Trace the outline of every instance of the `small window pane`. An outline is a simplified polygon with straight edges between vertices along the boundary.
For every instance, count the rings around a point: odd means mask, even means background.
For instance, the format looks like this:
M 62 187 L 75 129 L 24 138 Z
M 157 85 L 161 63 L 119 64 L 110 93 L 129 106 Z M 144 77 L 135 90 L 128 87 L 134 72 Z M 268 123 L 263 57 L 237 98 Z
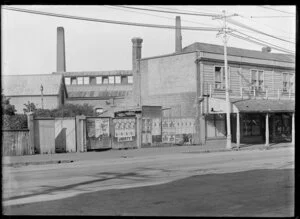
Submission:
M 121 76 L 115 76 L 115 82 L 116 84 L 120 84 L 121 82 Z
M 96 77 L 96 83 L 98 84 L 102 84 L 102 77 L 98 76 L 100 77 Z
M 72 77 L 74 78 L 71 78 L 71 83 L 72 85 L 76 85 L 77 84 L 77 80 L 76 77 Z
M 103 84 L 108 84 L 108 77 L 103 77 Z
M 89 77 L 84 77 L 84 84 L 89 84 Z
M 70 85 L 71 81 L 69 77 L 68 77 L 66 78 L 65 79 L 65 83 L 66 85 Z
M 77 77 L 77 84 L 83 84 L 83 77 Z
M 128 83 L 132 84 L 133 82 L 133 76 L 128 76 Z
M 114 76 L 109 76 L 109 84 L 114 84 Z
M 121 83 L 123 84 L 127 84 L 128 83 L 127 76 L 122 76 L 121 79 Z

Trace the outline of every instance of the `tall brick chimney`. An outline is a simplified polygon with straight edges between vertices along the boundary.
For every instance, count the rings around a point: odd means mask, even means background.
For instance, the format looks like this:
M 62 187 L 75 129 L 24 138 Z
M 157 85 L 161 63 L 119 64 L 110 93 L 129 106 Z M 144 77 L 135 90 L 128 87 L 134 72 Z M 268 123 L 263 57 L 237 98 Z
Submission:
M 66 68 L 65 51 L 65 45 L 64 28 L 62 27 L 57 27 L 57 72 L 66 72 Z
M 175 35 L 175 52 L 178 53 L 182 52 L 182 42 L 181 27 L 181 21 L 180 16 L 176 16 L 176 22 L 175 26 L 176 24 Z
M 141 59 L 141 51 L 143 39 L 139 38 L 135 37 L 137 38 L 132 38 L 132 63 L 133 81 L 133 92 L 135 104 L 138 106 L 141 106 L 141 85 L 140 68 L 139 61 L 137 60 Z

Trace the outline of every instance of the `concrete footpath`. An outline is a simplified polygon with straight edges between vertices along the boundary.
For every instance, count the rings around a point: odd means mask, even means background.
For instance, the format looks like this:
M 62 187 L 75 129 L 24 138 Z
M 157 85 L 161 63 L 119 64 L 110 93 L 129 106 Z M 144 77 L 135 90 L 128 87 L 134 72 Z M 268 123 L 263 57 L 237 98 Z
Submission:
M 190 153 L 199 153 L 222 152 L 229 152 L 233 150 L 237 150 L 235 144 L 232 145 L 234 149 L 230 150 L 225 148 L 226 143 L 223 139 L 218 141 L 208 141 L 206 145 L 178 146 L 158 147 L 154 147 L 135 149 L 130 149 L 97 151 L 93 151 L 81 153 L 68 153 L 35 155 L 19 156 L 2 157 L 2 165 L 15 167 L 27 165 L 36 165 L 62 163 L 69 163 L 73 162 L 82 161 L 100 160 L 121 158 L 134 157 L 146 157 L 167 154 Z M 265 150 L 278 148 L 285 147 L 292 147 L 292 143 L 277 143 L 275 144 L 271 144 L 267 148 L 264 144 L 244 145 L 246 144 L 240 146 L 239 150 Z

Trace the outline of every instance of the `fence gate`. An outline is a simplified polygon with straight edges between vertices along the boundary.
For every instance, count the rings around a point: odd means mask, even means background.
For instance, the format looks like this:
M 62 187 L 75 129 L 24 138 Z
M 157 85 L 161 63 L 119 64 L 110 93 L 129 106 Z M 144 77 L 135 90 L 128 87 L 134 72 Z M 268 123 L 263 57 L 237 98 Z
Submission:
M 86 118 L 86 136 L 87 142 L 86 140 L 87 146 L 87 150 L 103 149 L 107 149 L 112 147 L 111 139 L 110 124 L 110 118 L 91 117 L 87 117 L 89 118 Z
M 55 125 L 54 119 L 38 118 L 34 120 L 34 137 L 35 153 L 40 154 L 50 154 L 55 153 L 55 136 L 54 123 Z
M 55 150 L 57 153 L 62 152 L 76 152 L 76 137 L 75 122 L 75 118 L 71 117 L 70 118 L 66 117 L 67 118 L 55 118 Z
M 136 117 L 122 117 L 120 118 L 113 118 L 112 121 L 113 121 L 112 128 L 112 134 L 113 148 L 119 149 L 124 148 L 136 148 L 137 146 L 137 132 L 136 123 L 137 125 Z

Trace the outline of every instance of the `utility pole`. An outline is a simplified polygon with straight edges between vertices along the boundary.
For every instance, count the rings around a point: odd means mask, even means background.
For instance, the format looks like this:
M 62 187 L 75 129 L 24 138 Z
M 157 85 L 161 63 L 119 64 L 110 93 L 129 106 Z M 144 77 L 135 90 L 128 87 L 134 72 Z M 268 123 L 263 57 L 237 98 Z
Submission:
M 217 38 L 220 34 L 223 34 L 224 52 L 224 63 L 225 81 L 225 85 L 226 105 L 226 113 L 227 133 L 227 137 L 226 148 L 228 149 L 232 149 L 231 140 L 231 129 L 230 116 L 231 106 L 229 94 L 229 86 L 228 81 L 229 83 L 228 72 L 227 52 L 227 45 L 228 39 L 227 32 L 231 32 L 232 31 L 227 28 L 226 18 L 229 17 L 233 16 L 237 16 L 237 14 L 226 16 L 226 12 L 227 11 L 223 10 L 223 14 L 224 15 L 215 17 L 212 19 L 223 19 L 223 27 L 221 31 L 217 34 Z

